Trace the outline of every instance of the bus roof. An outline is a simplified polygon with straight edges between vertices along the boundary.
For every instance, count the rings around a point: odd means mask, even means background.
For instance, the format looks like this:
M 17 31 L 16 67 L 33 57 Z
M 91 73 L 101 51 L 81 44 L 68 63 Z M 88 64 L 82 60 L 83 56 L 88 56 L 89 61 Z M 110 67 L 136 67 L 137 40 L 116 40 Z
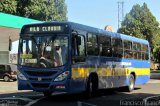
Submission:
M 114 37 L 119 38 L 125 40 L 133 41 L 134 42 L 146 44 L 148 45 L 150 43 L 146 40 L 138 38 L 128 35 L 118 33 L 114 32 L 110 32 L 102 29 L 96 28 L 89 26 L 76 23 L 67 21 L 60 22 L 56 21 L 52 21 L 50 22 L 44 22 L 33 24 L 28 24 L 24 26 L 37 25 L 49 24 L 47 25 L 56 24 L 54 23 L 59 24 L 67 24 L 73 29 L 85 30 L 85 31 L 97 34 L 101 34 Z

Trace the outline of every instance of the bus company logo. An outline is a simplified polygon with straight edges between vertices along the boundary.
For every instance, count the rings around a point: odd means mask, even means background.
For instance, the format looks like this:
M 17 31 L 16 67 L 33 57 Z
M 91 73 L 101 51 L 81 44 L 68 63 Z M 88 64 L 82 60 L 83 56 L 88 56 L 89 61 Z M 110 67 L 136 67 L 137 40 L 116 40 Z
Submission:
M 40 77 L 38 77 L 38 81 L 42 81 L 42 78 Z

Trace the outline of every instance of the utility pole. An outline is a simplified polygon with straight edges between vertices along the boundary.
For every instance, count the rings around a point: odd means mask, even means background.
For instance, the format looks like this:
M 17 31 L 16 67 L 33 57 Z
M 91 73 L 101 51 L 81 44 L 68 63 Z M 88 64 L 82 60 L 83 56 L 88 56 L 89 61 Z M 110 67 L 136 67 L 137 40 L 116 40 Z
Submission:
M 121 26 L 121 22 L 123 21 L 124 17 L 124 2 L 123 1 L 119 1 L 118 4 L 118 30 Z

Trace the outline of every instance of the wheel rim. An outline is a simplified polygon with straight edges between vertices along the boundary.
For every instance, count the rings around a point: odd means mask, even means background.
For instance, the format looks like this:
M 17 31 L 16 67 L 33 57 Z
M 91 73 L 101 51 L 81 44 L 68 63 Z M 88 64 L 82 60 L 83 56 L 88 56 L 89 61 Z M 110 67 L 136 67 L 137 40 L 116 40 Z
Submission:
M 132 77 L 130 80 L 130 89 L 133 90 L 134 88 L 134 79 Z
M 89 91 L 90 89 L 90 93 L 92 93 L 93 89 L 93 85 L 91 81 L 89 85 L 90 85 Z
M 9 77 L 7 76 L 5 76 L 4 79 L 5 81 L 9 81 Z

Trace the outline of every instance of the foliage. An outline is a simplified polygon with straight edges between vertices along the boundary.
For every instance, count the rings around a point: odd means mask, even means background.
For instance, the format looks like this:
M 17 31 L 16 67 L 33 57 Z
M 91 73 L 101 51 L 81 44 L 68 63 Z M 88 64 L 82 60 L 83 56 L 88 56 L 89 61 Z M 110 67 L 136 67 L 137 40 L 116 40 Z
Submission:
M 2 8 L 0 11 L 3 12 L 12 14 L 25 17 L 31 18 L 44 21 L 52 21 L 50 20 L 55 21 L 55 20 L 62 21 L 67 20 L 66 13 L 67 15 L 67 7 L 65 3 L 65 0 L 4 0 L 6 1 L 10 1 L 8 2 L 1 2 L 0 8 Z M 3 9 L 3 8 L 7 8 L 11 11 L 9 11 L 5 9 Z M 10 5 L 14 3 L 16 5 Z M 4 7 L 3 5 L 8 5 Z M 11 8 L 9 7 L 13 7 Z M 14 10 L 13 8 L 14 7 Z
M 148 8 L 146 3 L 144 3 L 143 6 L 141 6 L 138 4 L 134 5 L 131 11 L 127 14 L 126 15 L 124 20 L 121 25 L 121 29 L 120 27 L 117 32 L 126 34 L 141 38 L 146 39 L 149 41 L 152 48 L 153 50 L 154 45 L 157 43 L 155 39 L 156 39 L 155 36 L 158 36 L 159 24 L 156 20 L 156 19 L 152 14 Z
M 61 19 L 62 20 L 67 20 L 66 13 L 67 15 L 67 7 L 64 0 L 55 0 L 56 5 L 57 9 L 56 7 L 56 11 L 55 15 L 56 13 L 55 17 L 56 15 L 55 20 Z
M 153 58 L 154 56 L 153 60 L 158 63 L 160 63 L 160 46 L 158 44 L 153 50 Z
M 12 14 L 16 14 L 17 0 L 3 0 L 5 1 L 1 1 L 0 4 L 0 12 L 3 12 Z

